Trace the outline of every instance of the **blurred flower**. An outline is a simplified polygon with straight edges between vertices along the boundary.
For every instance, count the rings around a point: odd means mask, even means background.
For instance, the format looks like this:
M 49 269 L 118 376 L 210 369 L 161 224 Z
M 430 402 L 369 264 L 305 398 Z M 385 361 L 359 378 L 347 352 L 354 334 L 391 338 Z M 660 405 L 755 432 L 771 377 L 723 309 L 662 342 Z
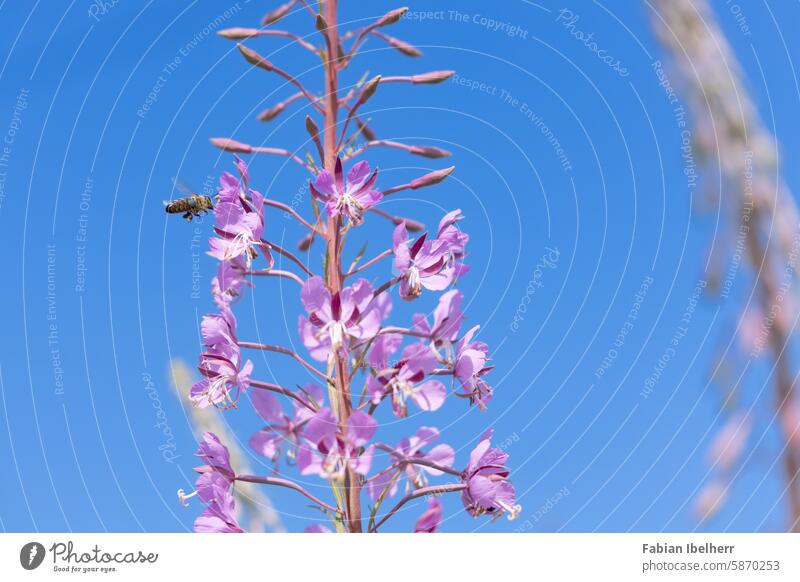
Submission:
M 414 532 L 417 533 L 435 533 L 441 521 L 442 515 L 442 506 L 440 501 L 434 497 L 430 497 L 428 500 L 428 506 L 424 513 L 420 516 L 416 522 Z
M 744 413 L 740 412 L 732 415 L 714 438 L 709 449 L 708 458 L 710 463 L 718 465 L 721 470 L 730 470 L 740 458 L 746 444 L 752 428 L 752 423 Z

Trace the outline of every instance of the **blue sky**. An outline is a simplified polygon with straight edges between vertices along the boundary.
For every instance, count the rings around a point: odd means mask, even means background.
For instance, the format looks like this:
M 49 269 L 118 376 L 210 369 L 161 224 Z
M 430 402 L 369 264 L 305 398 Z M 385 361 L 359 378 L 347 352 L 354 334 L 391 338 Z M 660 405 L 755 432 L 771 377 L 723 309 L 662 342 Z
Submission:
M 490 426 L 507 450 L 523 512 L 518 522 L 472 520 L 455 497 L 445 500 L 445 531 L 780 530 L 784 514 L 768 409 L 755 406 L 762 423 L 726 507 L 710 522 L 699 525 L 691 513 L 692 499 L 709 477 L 705 448 L 722 423 L 720 387 L 708 379 L 717 346 L 730 338 L 735 298 L 750 292 L 746 278 L 737 281 L 730 301 L 701 299 L 665 368 L 653 381 L 654 367 L 669 348 L 702 281 L 715 216 L 695 213 L 701 190 L 689 188 L 682 169 L 680 132 L 652 64 L 667 60 L 650 30 L 647 6 L 625 2 L 542 5 L 521 0 L 492 2 L 438 2 L 430 10 L 412 2 L 410 16 L 389 31 L 423 49 L 423 59 L 408 59 L 372 40 L 341 81 L 354 84 L 365 70 L 390 76 L 453 68 L 458 76 L 439 86 L 384 85 L 366 107 L 378 136 L 451 149 L 457 170 L 444 185 L 387 199 L 384 208 L 434 224 L 447 209 L 462 208 L 470 239 L 470 273 L 458 283 L 467 297 L 469 324 L 481 323 L 481 338 L 493 348 L 495 399 L 487 413 L 468 410 L 455 398 L 429 417 L 413 416 L 405 425 L 436 424 L 464 464 L 477 435 Z M 7 531 L 187 531 L 200 508 L 183 509 L 174 490 L 190 485 L 196 441 L 189 418 L 169 386 L 170 359 L 196 360 L 199 318 L 214 308 L 207 290 L 215 262 L 203 254 L 211 223 L 190 224 L 163 214 L 162 201 L 174 196 L 173 175 L 199 190 L 231 166 L 231 157 L 209 146 L 208 136 L 231 136 L 250 143 L 305 151 L 304 108 L 298 104 L 271 125 L 254 121 L 255 114 L 293 92 L 279 78 L 249 68 L 230 42 L 214 36 L 219 27 L 256 25 L 270 2 L 125 2 L 101 4 L 78 0 L 55 7 L 39 3 L 0 3 L 5 33 L 0 38 L 0 131 L 4 136 L 0 239 L 5 259 L 3 348 L 0 352 L 0 462 L 4 468 L 0 528 Z M 798 18 L 790 3 L 748 4 L 746 16 L 752 35 L 745 36 L 724 2 L 716 2 L 719 16 L 749 79 L 752 96 L 789 161 L 800 154 L 794 63 L 800 52 L 795 35 L 778 36 L 776 24 Z M 237 307 L 242 337 L 296 344 L 297 289 L 266 280 Z M 253 187 L 289 204 L 308 176 L 281 158 L 256 157 L 251 166 Z M 316 58 L 275 38 L 250 44 L 318 91 L 322 76 Z M 397 184 L 444 164 L 376 148 L 367 159 L 381 167 L 381 187 Z M 299 366 L 254 354 L 257 378 L 291 385 L 309 380 Z M 289 530 L 302 530 L 313 515 L 294 493 L 269 490 Z M 576 24 L 620 63 L 615 68 L 603 62 L 557 20 L 562 7 L 580 17 Z M 371 20 L 396 5 L 381 1 L 343 4 L 341 21 Z M 356 235 L 376 254 L 391 241 L 387 225 L 375 220 Z M 244 406 L 224 416 L 244 443 L 259 422 Z M 303 232 L 276 213 L 266 229 L 291 245 Z M 742 394 L 746 402 L 762 400 L 764 370 L 757 366 Z M 288 29 L 307 35 L 312 29 L 306 13 L 286 19 Z M 428 303 L 396 306 L 394 322 L 433 306 Z M 800 167 L 787 162 L 784 175 L 789 186 L 800 191 Z M 401 514 L 389 530 L 408 531 L 419 508 Z M 173 458 L 163 455 L 165 425 L 173 436 Z M 609 351 L 628 320 L 627 335 L 610 360 Z M 382 428 L 388 441 L 403 433 L 400 426 Z M 390 275 L 388 266 L 369 275 L 378 283 Z M 323 495 L 323 484 L 304 477 L 306 486 Z M 641 395 L 649 377 L 653 391 Z

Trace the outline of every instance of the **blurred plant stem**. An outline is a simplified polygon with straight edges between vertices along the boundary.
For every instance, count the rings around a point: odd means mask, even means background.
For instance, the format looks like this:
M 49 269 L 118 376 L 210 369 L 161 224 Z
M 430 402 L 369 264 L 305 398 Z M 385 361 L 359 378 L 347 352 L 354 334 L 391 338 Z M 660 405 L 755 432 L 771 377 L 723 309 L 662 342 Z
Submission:
M 226 442 L 232 464 L 243 474 L 253 473 L 245 453 L 238 445 L 238 440 L 221 418 L 218 410 L 214 407 L 202 408 L 193 405 L 189 397 L 191 387 L 194 382 L 193 373 L 186 363 L 178 359 L 173 359 L 170 368 L 170 381 L 172 386 L 185 408 L 190 413 L 197 436 L 207 431 L 214 433 Z M 245 482 L 237 482 L 234 492 L 237 510 L 237 520 L 241 523 L 249 523 L 248 532 L 286 532 L 277 512 L 269 499 L 256 484 Z
M 789 512 L 789 531 L 800 530 L 800 488 L 797 480 L 799 468 L 796 426 L 790 421 L 796 375 L 789 356 L 796 312 L 788 288 L 797 281 L 798 211 L 792 196 L 780 178 L 775 137 L 763 124 L 743 82 L 741 67 L 706 0 L 655 0 L 650 7 L 653 27 L 662 45 L 670 53 L 679 81 L 687 96 L 693 123 L 693 151 L 703 166 L 709 189 L 713 188 L 718 196 L 718 212 L 727 214 L 720 238 L 712 240 L 711 257 L 721 253 L 721 264 L 731 262 L 729 239 L 745 232 L 742 253 L 754 271 L 752 296 L 743 298 L 739 311 L 758 309 L 762 316 L 775 318 L 769 326 L 762 322 L 762 336 L 766 325 L 765 352 L 773 363 L 769 376 L 774 385 L 774 399 L 768 403 L 782 430 L 782 461 Z M 760 355 L 760 351 L 753 351 L 751 360 Z

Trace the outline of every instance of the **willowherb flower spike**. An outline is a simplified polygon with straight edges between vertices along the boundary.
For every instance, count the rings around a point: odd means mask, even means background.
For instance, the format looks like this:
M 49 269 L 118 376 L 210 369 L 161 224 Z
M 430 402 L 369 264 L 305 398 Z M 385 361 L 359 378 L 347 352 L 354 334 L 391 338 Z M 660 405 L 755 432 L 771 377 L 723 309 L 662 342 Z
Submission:
M 350 163 L 349 159 L 381 146 L 433 159 L 450 155 L 445 149 L 378 140 L 356 111 L 385 83 L 435 84 L 452 76 L 451 70 L 402 77 L 377 75 L 341 95 L 337 77 L 371 34 L 410 57 L 421 54 L 416 48 L 377 30 L 398 22 L 407 9 L 398 8 L 352 33 L 339 34 L 335 2 L 322 3 L 319 15 L 305 2 L 285 2 L 266 16 L 263 23 L 272 24 L 297 7 L 299 15 L 310 12 L 323 42 L 320 51 L 326 76 L 314 95 L 294 78 L 252 49 L 237 45 L 252 66 L 280 75 L 300 91 L 259 114 L 261 120 L 273 119 L 292 103 L 306 96 L 312 111 L 306 115 L 302 143 L 314 142 L 305 160 L 286 149 L 244 143 L 230 138 L 211 138 L 214 146 L 234 154 L 269 154 L 287 156 L 315 175 L 307 182 L 308 196 L 288 203 L 252 189 L 246 163 L 235 157 L 237 176 L 225 171 L 220 179 L 208 254 L 219 262 L 210 286 L 217 312 L 204 316 L 201 327 L 203 346 L 198 368 L 203 378 L 190 389 L 195 406 L 227 409 L 250 402 L 262 423 L 249 437 L 250 449 L 267 460 L 268 475 L 238 474 L 226 449 L 214 434 L 204 433 L 197 454 L 204 460 L 193 492 L 178 491 L 179 502 L 190 507 L 196 496 L 205 506 L 195 523 L 196 531 L 238 532 L 232 489 L 239 483 L 284 487 L 299 494 L 330 521 L 306 527 L 306 532 L 377 532 L 406 504 L 419 503 L 413 531 L 433 533 L 441 528 L 448 493 L 458 493 L 469 515 L 516 518 L 520 511 L 504 452 L 491 446 L 491 431 L 483 434 L 464 467 L 433 423 L 444 406 L 473 405 L 484 411 L 495 393 L 487 378 L 492 369 L 489 346 L 477 337 L 479 325 L 462 332 L 464 293 L 455 287 L 468 270 L 466 263 L 469 237 L 461 228 L 464 217 L 459 208 L 446 213 L 429 232 L 420 221 L 382 208 L 387 195 L 404 190 L 417 190 L 444 182 L 455 167 L 433 170 L 405 184 L 380 190 L 378 170 L 366 160 Z M 305 351 L 241 337 L 234 311 L 243 294 L 256 292 L 255 277 L 272 276 L 271 281 L 298 285 L 302 313 L 297 314 L 297 335 Z M 296 366 L 296 376 L 283 383 L 262 381 L 245 350 L 260 350 L 263 356 L 285 358 Z M 375 214 L 384 231 L 369 238 L 383 246 L 363 260 L 367 245 L 352 258 L 346 244 L 364 235 L 359 227 Z M 385 444 L 377 417 L 382 411 L 411 426 L 397 444 Z M 273 209 L 296 222 L 297 255 L 276 239 L 285 227 L 275 228 Z M 405 325 L 389 325 L 394 297 L 422 305 Z M 230 27 L 219 34 L 233 40 L 289 35 L 283 31 Z M 305 489 L 291 474 L 321 479 L 333 489 L 327 500 Z M 323 259 L 316 264 L 310 249 L 316 239 Z M 268 336 L 274 328 L 265 324 L 258 334 Z M 346 133 L 351 122 L 358 127 L 351 136 Z M 356 146 L 359 134 L 369 141 Z

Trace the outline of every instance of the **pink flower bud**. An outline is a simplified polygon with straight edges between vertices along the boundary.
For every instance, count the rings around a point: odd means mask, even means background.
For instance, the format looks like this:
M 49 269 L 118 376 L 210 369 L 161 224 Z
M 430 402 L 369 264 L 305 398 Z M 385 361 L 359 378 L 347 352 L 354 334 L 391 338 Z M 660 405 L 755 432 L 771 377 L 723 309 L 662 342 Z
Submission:
M 260 29 L 237 27 L 232 28 L 228 28 L 218 31 L 218 36 L 231 40 L 242 40 L 254 37 L 259 35 Z
M 410 182 L 411 189 L 417 189 L 437 184 L 446 178 L 455 170 L 455 165 L 447 168 L 434 171 L 427 174 Z
M 227 138 L 211 138 L 210 141 L 213 145 L 227 152 L 234 153 L 252 153 L 253 149 L 251 145 L 240 142 Z
M 311 116 L 307 115 L 305 121 L 306 129 L 309 134 L 313 138 L 311 139 L 316 139 L 319 134 L 319 129 L 317 125 Z
M 377 75 L 365 83 L 365 84 L 360 94 L 357 102 L 353 107 L 359 106 L 363 104 L 367 101 L 373 96 L 379 85 L 381 80 L 381 76 Z
M 411 154 L 433 159 L 445 157 L 449 157 L 452 153 L 441 148 L 430 146 L 411 146 L 408 150 Z
M 299 251 L 307 251 L 311 246 L 316 235 L 312 232 L 306 235 L 297 243 L 297 247 Z
M 388 35 L 381 35 L 388 44 L 403 54 L 410 57 L 420 57 L 424 53 L 409 43 L 406 42 Z
M 387 13 L 377 21 L 374 25 L 375 28 L 377 28 L 393 24 L 399 21 L 402 16 L 408 11 L 408 7 L 404 7 L 395 9 Z
M 444 70 L 442 71 L 436 71 L 412 76 L 411 79 L 412 83 L 417 84 L 436 84 L 444 81 L 451 77 L 456 72 L 451 70 Z
M 302 97 L 302 93 L 297 93 L 282 101 L 270 108 L 264 110 L 258 115 L 257 119 L 261 121 L 269 121 L 273 119 L 283 112 L 288 106 Z
M 368 126 L 358 118 L 356 116 L 356 122 L 362 135 L 363 135 L 366 140 L 372 141 L 376 139 L 377 137 L 370 127 Z
M 262 24 L 267 25 L 272 24 L 276 22 L 285 16 L 289 11 L 297 2 L 297 0 L 291 0 L 280 6 L 274 10 L 266 14 L 262 19 Z
M 267 71 L 272 72 L 275 70 L 274 66 L 267 60 L 255 51 L 239 43 L 237 47 L 248 62 L 255 66 Z

